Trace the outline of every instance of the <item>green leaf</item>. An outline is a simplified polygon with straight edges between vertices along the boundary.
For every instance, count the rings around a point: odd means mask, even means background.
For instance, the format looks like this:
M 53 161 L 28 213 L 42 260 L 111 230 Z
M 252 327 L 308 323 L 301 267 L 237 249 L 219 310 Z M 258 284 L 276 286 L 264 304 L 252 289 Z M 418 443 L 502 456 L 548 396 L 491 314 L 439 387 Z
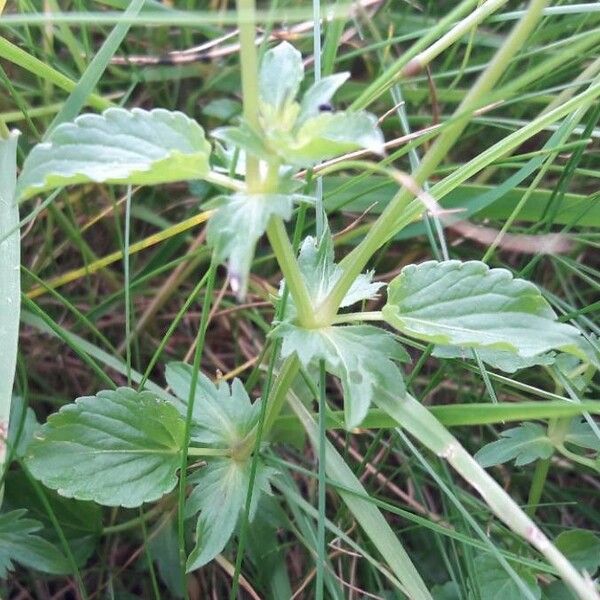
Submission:
M 70 573 L 70 566 L 68 561 L 54 545 L 36 534 L 43 526 L 37 521 L 25 517 L 26 510 L 15 510 L 0 515 L 0 579 L 6 578 L 8 571 L 13 570 L 15 562 L 42 572 L 59 575 Z
M 305 367 L 315 367 L 320 359 L 325 361 L 326 370 L 340 379 L 343 388 L 344 402 L 345 424 L 348 429 L 357 427 L 365 417 L 370 406 L 376 395 L 385 395 L 397 401 L 405 394 L 402 372 L 393 361 L 408 361 L 407 353 L 391 334 L 372 326 L 365 325 L 328 327 L 317 329 L 304 329 L 285 321 L 273 330 L 272 335 L 283 339 L 281 354 L 282 358 L 295 354 Z
M 175 598 L 184 598 L 184 580 L 179 559 L 179 548 L 176 516 L 172 516 L 166 521 L 160 520 L 148 536 L 149 545 L 148 549 L 151 556 L 157 565 L 160 578 L 167 588 L 170 594 Z
M 266 145 L 262 135 L 249 126 L 246 121 L 242 120 L 238 126 L 230 126 L 220 127 L 211 131 L 211 136 L 224 144 L 228 150 L 224 154 L 235 158 L 235 166 L 237 174 L 245 174 L 245 154 L 251 154 L 265 160 L 272 159 L 273 155 L 272 151 Z M 236 147 L 242 151 L 238 154 L 234 153 Z M 226 166 L 230 167 L 231 160 L 228 160 Z
M 585 419 L 575 418 L 571 423 L 568 431 L 565 436 L 565 442 L 567 442 L 583 448 L 600 452 L 600 439 L 597 433 Z
M 25 162 L 17 186 L 17 195 L 24 199 L 50 189 L 70 184 L 89 182 L 104 182 L 118 184 L 146 185 L 202 178 L 209 170 L 210 146 L 205 138 L 203 130 L 196 122 L 182 113 L 158 109 L 148 111 L 137 108 L 130 110 L 119 108 L 108 108 L 102 115 L 86 114 L 77 118 L 71 123 L 61 124 L 53 131 L 47 141 L 34 147 Z
M 461 600 L 462 598 L 460 589 L 456 583 L 452 581 L 448 581 L 442 585 L 435 585 L 431 590 L 432 595 L 434 600 Z
M 590 575 L 594 575 L 600 566 L 600 538 L 590 531 L 579 529 L 573 529 L 559 534 L 555 541 L 555 546 L 574 564 L 576 568 L 587 571 Z
M 14 397 L 11 405 L 10 422 L 8 440 L 9 449 L 14 452 L 14 458 L 23 458 L 35 433 L 40 426 L 32 409 L 26 406 L 22 398 L 18 396 Z
M 457 261 L 436 262 L 431 261 L 418 265 L 408 265 L 388 286 L 388 301 L 382 312 L 386 321 L 405 334 L 435 344 L 509 351 L 525 358 L 536 356 L 555 348 L 578 355 L 582 352 L 578 344 L 580 333 L 576 328 L 556 321 L 556 315 L 535 285 L 527 281 L 513 278 L 511 273 L 504 269 L 491 269 L 484 263 L 476 261 L 463 262 Z
M 556 359 L 552 353 L 548 353 L 529 357 L 522 357 L 512 352 L 485 348 L 479 348 L 477 352 L 481 360 L 492 367 L 509 373 L 513 373 L 521 369 L 527 368 L 538 365 L 550 365 L 554 363 Z M 432 355 L 439 358 L 458 358 L 474 360 L 473 349 L 456 346 L 438 346 L 433 349 Z
M 207 563 L 221 552 L 235 530 L 239 515 L 245 506 L 251 466 L 251 456 L 242 459 L 238 458 L 208 458 L 207 465 L 189 477 L 188 482 L 195 486 L 186 503 L 186 517 L 191 517 L 200 511 L 196 529 L 196 546 L 188 558 L 187 570 L 192 571 Z M 191 433 L 191 440 L 204 446 L 236 450 L 254 428 L 260 415 L 260 402 L 252 403 L 241 381 L 235 378 L 230 387 L 226 382 L 214 384 L 200 372 L 196 388 Z M 183 363 L 169 363 L 166 372 L 166 379 L 179 401 L 176 408 L 185 415 L 190 392 L 193 370 L 191 366 Z M 273 471 L 265 466 L 259 457 L 255 482 L 256 486 L 249 517 L 253 518 L 260 495 L 259 490 L 270 492 L 268 480 Z
M 307 120 L 290 136 L 280 135 L 270 138 L 270 143 L 285 162 L 300 167 L 312 166 L 322 161 L 359 149 L 365 149 L 377 154 L 382 154 L 384 141 L 376 116 L 365 112 L 348 112 L 323 113 Z
M 44 495 L 59 526 L 66 539 L 77 564 L 83 567 L 96 548 L 102 532 L 102 515 L 100 507 L 92 502 L 84 502 L 61 496 L 52 490 L 45 490 Z M 36 492 L 30 478 L 22 471 L 12 471 L 7 475 L 5 500 L 7 508 L 18 509 L 26 509 L 31 517 L 37 520 L 43 527 L 39 533 L 45 540 L 58 546 L 61 542 L 53 523 L 49 517 L 47 508 Z
M 515 581 L 502 567 L 498 562 L 495 557 L 488 555 L 479 555 L 474 562 L 474 569 L 477 575 L 477 579 L 479 590 L 479 597 L 486 600 L 523 600 L 524 596 L 523 591 Z M 514 567 L 518 576 L 529 591 L 532 598 L 539 600 L 541 597 L 541 589 L 538 585 L 535 577 L 533 573 L 527 569 L 520 567 Z
M 191 440 L 204 446 L 227 448 L 233 448 L 249 434 L 257 423 L 260 412 L 260 402 L 252 403 L 241 381 L 235 378 L 230 387 L 227 382 L 212 383 L 205 375 L 199 373 L 195 394 L 195 399 L 192 419 Z M 182 402 L 176 406 L 181 414 L 185 416 L 191 383 L 193 368 L 187 364 L 174 362 L 168 364 L 166 370 L 166 379 L 173 392 Z
M 228 459 L 216 459 L 190 477 L 189 482 L 195 486 L 186 503 L 186 516 L 190 517 L 199 512 L 196 530 L 196 545 L 188 557 L 187 572 L 197 569 L 210 561 L 223 550 L 235 530 L 240 514 L 244 510 L 249 483 L 251 464 L 251 460 L 239 461 Z M 274 472 L 259 460 L 255 480 L 255 487 L 248 519 L 253 519 L 262 492 L 270 493 L 269 478 Z
M 289 43 L 285 41 L 266 52 L 262 58 L 259 75 L 259 94 L 262 102 L 273 107 L 274 111 L 278 112 L 288 104 L 294 101 L 304 76 L 304 68 L 301 53 Z
M 563 581 L 553 581 L 552 583 L 542 589 L 543 594 L 542 596 L 543 600 L 577 600 L 577 598 L 568 586 Z
M 322 112 L 323 107 L 328 105 L 333 95 L 349 76 L 346 72 L 326 77 L 309 87 L 300 104 L 295 100 L 304 76 L 304 70 L 301 54 L 288 43 L 283 43 L 266 52 L 261 64 L 259 81 L 260 101 L 260 123 L 264 133 L 264 140 L 268 150 L 256 141 L 244 121 L 239 127 L 218 131 L 219 137 L 263 158 L 269 153 L 278 155 L 283 163 L 300 167 L 309 167 L 323 160 L 362 148 L 382 155 L 384 139 L 375 116 L 365 112 L 332 112 L 326 109 Z
M 313 306 L 317 307 L 323 302 L 342 275 L 342 270 L 334 261 L 334 248 L 330 231 L 326 228 L 320 240 L 310 236 L 306 237 L 301 246 L 298 258 L 299 267 L 311 298 Z M 368 272 L 358 276 L 344 298 L 341 304 L 343 309 L 363 300 L 376 299 L 378 291 L 386 284 L 372 282 L 373 272 Z M 291 319 L 295 313 L 293 299 L 289 297 L 287 305 L 287 314 Z
M 58 491 L 61 495 L 111 506 L 133 507 L 158 499 L 173 489 L 177 481 L 176 472 L 180 464 L 180 453 L 184 438 L 184 421 L 172 405 L 149 392 L 139 392 L 126 388 L 99 392 L 96 396 L 80 398 L 49 417 L 30 446 L 27 464 L 33 475 L 47 486 Z
M 231 287 L 240 300 L 246 295 L 249 274 L 257 243 L 266 230 L 269 220 L 275 215 L 287 221 L 291 216 L 295 199 L 293 195 L 277 194 L 240 194 L 230 195 L 220 200 L 217 211 L 209 221 L 207 229 L 207 241 L 215 250 L 218 260 L 227 260 Z
M 325 77 L 313 84 L 304 94 L 300 106 L 300 112 L 297 119 L 297 125 L 301 125 L 308 119 L 316 116 L 320 114 L 324 106 L 329 104 L 336 91 L 345 83 L 350 76 L 349 72 L 344 72 Z
M 545 430 L 541 425 L 534 423 L 524 423 L 523 425 L 502 432 L 501 439 L 486 445 L 475 454 L 475 458 L 481 466 L 486 467 L 504 463 L 515 459 L 515 466 L 523 466 L 536 460 L 549 458 L 553 454 L 554 447 Z

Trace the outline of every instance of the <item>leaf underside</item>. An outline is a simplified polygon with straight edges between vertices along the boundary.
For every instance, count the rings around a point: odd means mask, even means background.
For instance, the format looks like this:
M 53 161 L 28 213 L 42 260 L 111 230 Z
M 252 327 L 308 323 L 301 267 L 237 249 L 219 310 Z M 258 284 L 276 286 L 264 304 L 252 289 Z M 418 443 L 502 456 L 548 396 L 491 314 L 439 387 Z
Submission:
M 572 326 L 558 322 L 555 313 L 534 284 L 524 280 L 516 279 L 506 269 L 491 269 L 484 263 L 477 261 L 450 261 L 442 262 L 431 261 L 420 264 L 407 266 L 388 286 L 388 301 L 382 312 L 386 321 L 405 334 L 431 343 L 511 352 L 523 358 L 529 358 L 557 349 L 581 355 L 579 331 Z
M 147 185 L 202 178 L 209 170 L 210 145 L 205 138 L 203 129 L 192 119 L 180 112 L 173 112 L 162 109 L 148 111 L 137 108 L 130 110 L 119 108 L 109 108 L 100 115 L 86 114 L 79 117 L 72 122 L 59 125 L 51 134 L 48 140 L 35 146 L 26 159 L 17 186 L 18 197 L 24 199 L 45 191 L 66 185 L 88 182 L 143 185 Z

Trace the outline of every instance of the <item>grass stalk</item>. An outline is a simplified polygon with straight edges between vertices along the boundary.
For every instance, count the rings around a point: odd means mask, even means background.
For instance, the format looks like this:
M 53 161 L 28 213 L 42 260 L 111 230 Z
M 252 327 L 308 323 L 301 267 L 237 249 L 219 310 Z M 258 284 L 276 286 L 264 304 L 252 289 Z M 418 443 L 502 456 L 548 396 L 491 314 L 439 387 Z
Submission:
M 424 156 L 419 167 L 412 176 L 418 185 L 422 185 L 447 155 L 467 126 L 475 110 L 481 107 L 483 98 L 489 93 L 502 75 L 513 57 L 525 43 L 539 20 L 548 0 L 532 0 L 526 12 L 456 110 L 451 121 L 444 129 L 434 144 Z M 389 239 L 391 233 L 397 226 L 398 221 L 414 194 L 404 186 L 386 208 L 361 242 L 342 262 L 343 271 L 342 275 L 317 312 L 329 320 L 333 319 L 346 293 L 356 278 L 364 268 L 376 250 Z
M 446 460 L 470 485 L 474 487 L 497 517 L 501 519 L 507 526 L 538 550 L 557 570 L 563 579 L 568 584 L 581 600 L 596 600 L 600 598 L 591 579 L 580 574 L 564 555 L 551 542 L 542 531 L 508 494 L 477 462 L 462 446 L 456 438 L 420 403 L 407 393 L 401 401 L 394 401 L 381 396 L 378 400 L 379 406 L 395 419 L 400 427 L 408 432 L 422 444 L 438 456 Z
M 0 243 L 0 342 L 2 346 L 2 358 L 0 362 L 0 480 L 2 482 L 7 452 L 7 440 L 13 388 L 16 367 L 19 331 L 21 293 L 20 288 L 20 254 L 19 213 L 15 195 L 17 167 L 16 163 L 18 132 L 14 131 L 6 135 L 4 130 L 0 135 L 0 238 L 4 238 L 4 233 L 14 232 Z M 0 489 L 0 505 L 3 496 L 2 489 Z

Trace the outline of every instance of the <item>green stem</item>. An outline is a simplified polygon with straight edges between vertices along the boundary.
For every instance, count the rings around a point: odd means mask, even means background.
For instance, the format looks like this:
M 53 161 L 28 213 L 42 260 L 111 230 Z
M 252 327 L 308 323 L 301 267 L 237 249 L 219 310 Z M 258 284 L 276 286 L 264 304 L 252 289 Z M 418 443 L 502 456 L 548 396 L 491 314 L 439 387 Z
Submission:
M 286 359 L 281 368 L 274 383 L 268 400 L 267 409 L 264 425 L 264 431 L 270 431 L 278 417 L 285 402 L 287 395 L 289 389 L 299 371 L 300 363 L 294 354 Z
M 477 462 L 461 445 L 457 439 L 420 403 L 407 393 L 401 401 L 394 401 L 383 396 L 376 398 L 380 407 L 396 420 L 399 426 L 408 432 L 438 456 L 447 460 L 454 469 L 471 485 L 477 490 L 491 510 L 511 529 L 526 540 L 547 558 L 564 580 L 575 592 L 581 600 L 600 600 L 592 580 L 584 578 L 558 549 L 551 542 L 531 519 L 505 491 Z
M 381 311 L 366 311 L 359 313 L 347 313 L 341 314 L 335 317 L 332 324 L 338 324 L 358 322 L 371 321 L 382 321 L 383 319 Z
M 147 522 L 151 520 L 155 517 L 163 513 L 165 509 L 164 503 L 159 503 L 153 507 L 153 508 L 134 518 L 115 525 L 111 525 L 107 526 L 102 529 L 102 535 L 105 536 L 111 535 L 134 529 L 140 526 L 142 522 Z
M 205 176 L 204 174 L 203 179 L 218 186 L 228 189 L 239 192 L 244 190 L 245 186 L 242 182 L 238 180 L 218 172 L 214 171 L 209 171 Z
M 183 579 L 185 579 L 187 557 L 185 539 L 185 509 L 188 453 L 191 435 L 191 427 L 201 360 L 209 317 L 217 264 L 214 254 L 209 270 L 199 329 L 197 334 L 190 387 L 187 405 L 184 436 L 184 441 L 181 453 L 181 461 L 179 477 L 178 502 L 178 538 L 180 558 Z M 184 598 L 190 598 L 187 589 L 184 585 Z
M 527 515 L 532 518 L 534 517 L 539 503 L 541 499 L 543 491 L 549 470 L 551 460 L 549 459 L 541 459 L 537 461 L 532 480 L 528 497 L 528 505 L 525 510 Z
M 325 537 L 326 503 L 326 444 L 327 440 L 326 435 L 326 388 L 325 363 L 321 360 L 319 366 L 319 405 L 318 426 L 319 432 L 318 455 L 318 509 L 317 542 L 316 585 L 316 600 L 322 600 L 324 591 L 324 571 L 326 560 Z
M 286 284 L 294 300 L 296 308 L 298 321 L 301 326 L 309 328 L 317 326 L 311 300 L 303 277 L 300 271 L 294 250 L 291 244 L 282 219 L 278 217 L 272 217 L 268 224 L 267 231 L 268 238 L 284 276 Z
M 237 0 L 237 5 L 239 16 L 240 55 L 244 118 L 253 129 L 259 130 L 259 116 L 258 109 L 259 103 L 258 76 L 258 64 L 255 40 L 255 0 Z M 257 157 L 246 153 L 246 179 L 249 191 L 255 191 L 260 185 L 259 162 Z
M 2 351 L 2 358 L 0 362 L 0 482 L 3 481 L 7 450 L 6 443 L 8 432 L 13 388 L 17 357 L 21 301 L 19 211 L 15 196 L 17 165 L 16 161 L 18 132 L 12 132 L 5 138 L 0 138 L 0 241 L 0 294 L 0 324 Z M 0 483 L 0 504 L 2 503 L 3 487 Z
M 557 446 L 557 450 L 567 458 L 574 462 L 582 465 L 593 470 L 597 473 L 600 473 L 600 461 L 581 456 L 569 450 L 562 444 Z
M 217 448 L 197 447 L 189 446 L 187 451 L 188 456 L 202 457 L 221 456 L 230 456 L 233 451 L 229 448 Z
M 238 0 L 240 39 L 240 56 L 242 75 L 242 85 L 244 112 L 244 118 L 256 130 L 260 131 L 259 112 L 258 67 L 255 40 L 255 0 Z M 291 245 L 282 218 L 272 217 L 267 228 L 267 235 L 296 306 L 300 324 L 306 327 L 314 326 L 313 308 L 307 288 L 298 266 L 295 253 Z M 247 189 L 249 193 L 266 191 L 260 179 L 259 161 L 247 152 L 246 159 L 246 177 Z M 271 192 L 276 191 L 278 184 L 278 164 L 276 161 L 270 164 L 265 184 Z
M 527 40 L 538 21 L 548 0 L 532 0 L 522 19 L 515 27 L 482 74 L 467 94 L 434 144 L 424 156 L 420 165 L 412 177 L 418 186 L 422 185 L 446 156 L 467 126 L 474 111 L 481 106 L 482 100 L 491 90 L 504 72 L 512 58 Z M 399 219 L 408 216 L 402 214 L 407 208 L 413 196 L 411 191 L 404 186 L 393 199 L 373 225 L 361 243 L 340 263 L 344 270 L 340 278 L 320 308 L 318 313 L 333 319 L 345 295 L 356 278 L 362 271 L 373 254 L 397 230 Z

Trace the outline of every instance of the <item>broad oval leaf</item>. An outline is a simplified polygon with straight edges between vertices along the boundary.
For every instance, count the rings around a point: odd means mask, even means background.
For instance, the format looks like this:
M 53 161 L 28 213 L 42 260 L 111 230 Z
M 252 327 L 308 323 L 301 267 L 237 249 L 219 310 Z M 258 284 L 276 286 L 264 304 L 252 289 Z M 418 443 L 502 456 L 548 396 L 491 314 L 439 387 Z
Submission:
M 25 199 L 43 191 L 70 184 L 97 182 L 144 185 L 202 178 L 209 171 L 210 144 L 205 140 L 204 132 L 197 122 L 180 112 L 173 112 L 163 109 L 145 110 L 137 108 L 130 110 L 119 108 L 109 108 L 100 115 L 92 114 L 82 115 L 70 123 L 61 124 L 53 131 L 48 140 L 35 146 L 26 159 L 17 186 L 18 197 Z
M 522 357 L 513 352 L 484 348 L 479 348 L 477 352 L 481 360 L 492 367 L 509 373 L 513 373 L 519 370 L 539 365 L 553 365 L 556 359 L 554 353 L 549 353 L 528 357 Z M 458 358 L 475 360 L 474 351 L 472 348 L 465 348 L 457 346 L 435 346 L 431 355 L 440 358 Z
M 590 575 L 594 575 L 600 567 L 600 538 L 591 531 L 580 529 L 572 529 L 560 533 L 555 540 L 555 545 L 578 569 L 587 571 Z
M 511 273 L 504 269 L 490 269 L 485 263 L 477 261 L 460 262 L 452 260 L 444 262 L 431 261 L 406 267 L 388 286 L 388 301 L 382 312 L 386 321 L 406 335 L 437 344 L 475 348 L 480 347 L 509 351 L 524 357 L 532 357 L 557 348 L 580 356 L 579 332 L 576 328 L 556 321 L 556 315 L 534 284 L 521 279 L 514 279 Z
M 271 145 L 283 159 L 287 163 L 300 167 L 313 165 L 323 160 L 329 159 L 362 148 L 377 154 L 382 154 L 384 147 L 384 139 L 375 116 L 366 112 L 348 112 L 322 113 L 305 121 L 290 135 L 282 135 L 272 136 L 270 140 Z
M 47 423 L 42 427 L 29 448 L 27 463 L 32 474 L 47 486 L 58 491 L 61 495 L 111 506 L 135 507 L 158 499 L 173 489 L 177 481 L 176 473 L 180 463 L 180 453 L 184 439 L 184 422 L 174 406 L 149 392 L 137 392 L 128 388 L 99 392 L 96 396 L 80 398 L 49 417 Z
M 280 110 L 287 104 L 294 101 L 304 76 L 304 68 L 301 53 L 289 43 L 284 41 L 265 53 L 261 62 L 259 77 L 259 89 L 261 101 L 272 106 L 276 112 Z

